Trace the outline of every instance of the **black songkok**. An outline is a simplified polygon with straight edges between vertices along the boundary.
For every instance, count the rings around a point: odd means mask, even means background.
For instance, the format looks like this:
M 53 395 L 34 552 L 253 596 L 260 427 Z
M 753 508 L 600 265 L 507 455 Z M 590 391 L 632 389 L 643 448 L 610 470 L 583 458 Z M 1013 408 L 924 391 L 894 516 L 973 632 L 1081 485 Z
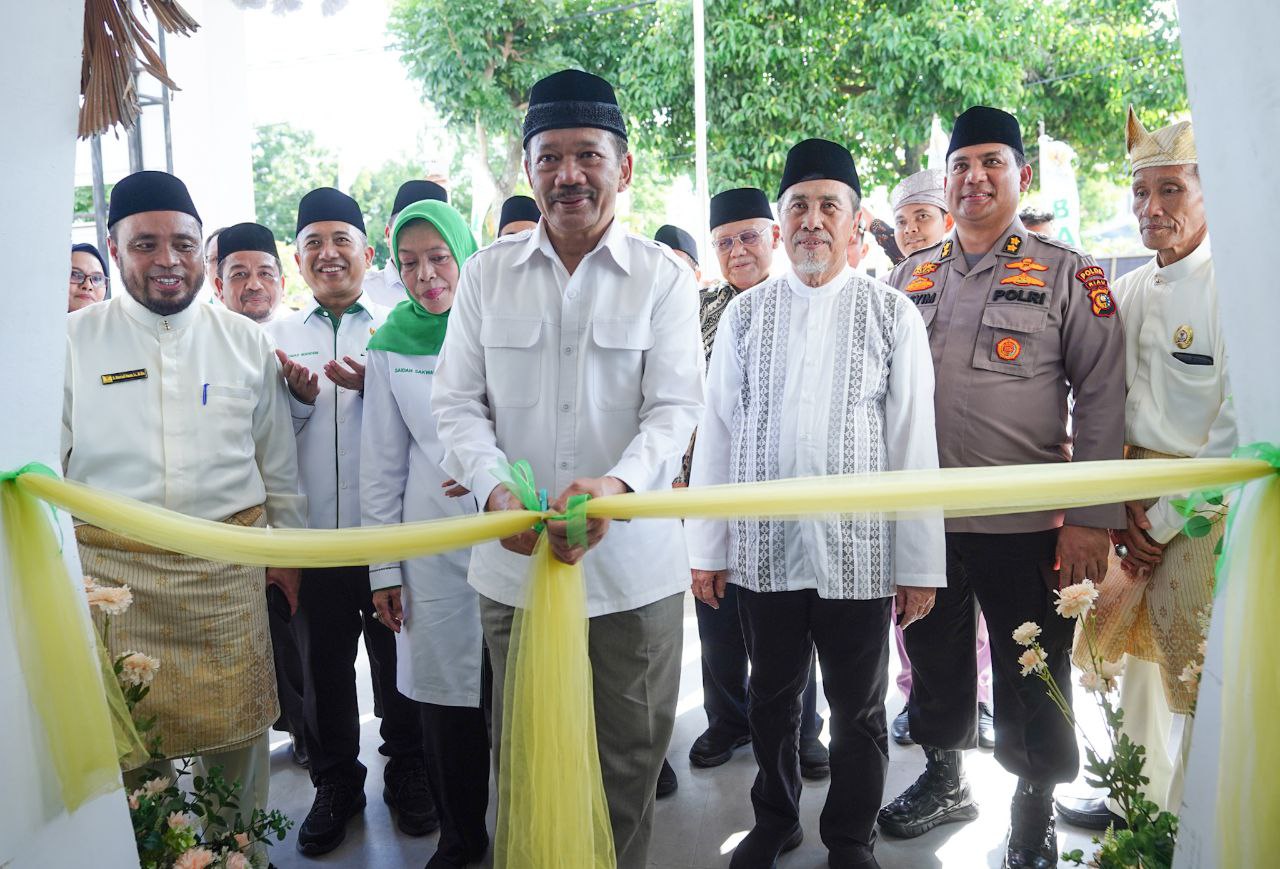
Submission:
M 427 180 L 412 180 L 400 185 L 395 198 L 391 212 L 394 216 L 413 203 L 425 200 L 435 200 L 448 204 L 448 194 L 445 188 L 434 182 Z
M 803 141 L 792 147 L 788 153 L 780 184 L 778 196 L 779 201 L 790 186 L 803 181 L 814 180 L 836 180 L 849 185 L 857 196 L 861 197 L 860 183 L 851 153 L 842 145 L 824 139 L 812 138 Z
M 278 258 L 278 252 L 273 234 L 267 227 L 251 222 L 246 222 L 234 225 L 223 230 L 218 237 L 218 259 L 219 265 L 232 253 L 244 251 L 260 251 Z
M 168 173 L 148 170 L 129 174 L 114 185 L 111 192 L 107 225 L 111 229 L 119 220 L 138 213 L 154 211 L 175 211 L 190 214 L 199 224 L 201 220 L 186 186 L 180 179 Z
M 530 139 L 538 133 L 547 130 L 586 127 L 607 130 L 627 139 L 626 127 L 612 87 L 605 79 L 580 70 L 566 69 L 546 77 L 534 84 L 529 93 L 528 107 L 523 126 L 523 143 L 527 146 Z
M 535 201 L 528 196 L 518 195 L 507 198 L 502 206 L 498 223 L 499 233 L 503 227 L 513 222 L 522 221 L 538 222 L 542 215 Z
M 664 244 L 673 249 L 684 252 L 697 264 L 698 260 L 697 245 L 691 234 L 675 226 L 667 224 L 660 227 L 655 234 L 654 240 Z
M 710 201 L 710 229 L 714 229 L 724 224 L 744 220 L 761 218 L 772 221 L 774 218 L 767 195 L 761 189 L 750 187 L 728 189 L 715 195 Z
M 995 108 L 984 106 L 973 106 L 958 116 L 954 124 L 946 156 L 948 157 L 957 150 L 977 144 L 998 143 L 1007 145 L 1020 155 L 1026 155 L 1018 121 L 1013 115 Z
M 300 234 L 306 226 L 316 222 L 327 221 L 345 222 L 359 229 L 362 234 L 366 232 L 364 220 L 360 207 L 354 199 L 338 190 L 330 187 L 321 187 L 311 191 L 302 198 L 299 205 L 295 235 Z
M 100 252 L 95 245 L 87 243 L 73 244 L 70 251 L 77 252 L 87 253 L 95 257 L 99 262 L 105 276 L 109 277 L 109 269 L 107 261 Z

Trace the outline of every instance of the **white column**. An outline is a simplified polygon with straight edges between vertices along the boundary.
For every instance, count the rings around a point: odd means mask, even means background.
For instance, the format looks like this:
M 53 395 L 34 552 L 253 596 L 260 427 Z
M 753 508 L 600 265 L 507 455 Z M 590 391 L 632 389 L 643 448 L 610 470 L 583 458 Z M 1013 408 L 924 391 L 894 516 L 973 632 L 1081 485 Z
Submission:
M 719 271 L 717 258 L 711 248 L 709 226 L 709 192 L 706 102 L 705 12 L 703 0 L 693 0 L 694 58 L 693 62 L 695 110 L 695 192 L 698 202 L 699 225 L 691 231 L 697 241 L 703 278 L 714 277 Z
M 8 83 L 0 97 L 0 111 L 18 127 L 0 139 L 0 165 L 4 171 L 5 207 L 0 210 L 0 237 L 17 260 L 0 274 L 0 299 L 5 300 L 5 315 L 0 322 L 0 404 L 5 416 L 0 431 L 0 467 L 8 470 L 34 460 L 58 467 L 65 345 L 65 322 L 83 6 L 78 0 L 44 0 L 6 5 L 5 27 L 12 36 L 0 56 L 0 78 Z M 0 867 L 136 866 L 136 854 L 124 795 L 120 790 L 91 801 L 70 815 L 61 810 L 56 780 L 13 645 L 12 618 L 24 615 L 11 613 L 8 558 L 0 558 L 0 762 L 4 784 L 0 791 Z M 74 544 L 64 551 L 72 578 L 81 574 Z M 75 541 L 66 514 L 60 516 L 64 540 Z
M 1221 304 L 1221 317 L 1230 353 L 1229 370 L 1242 444 L 1261 440 L 1280 441 L 1280 403 L 1276 397 L 1275 373 L 1280 370 L 1280 343 L 1275 340 L 1280 321 L 1273 283 L 1265 275 L 1275 243 L 1271 222 L 1257 219 L 1257 211 L 1280 200 L 1280 166 L 1273 153 L 1280 138 L 1280 54 L 1275 53 L 1273 34 L 1280 30 L 1280 5 L 1273 0 L 1228 0 L 1222 3 L 1180 0 L 1181 39 Z M 1215 614 L 1200 694 L 1182 808 L 1175 868 L 1216 867 L 1218 851 L 1216 803 L 1220 790 L 1234 785 L 1219 780 L 1223 645 L 1235 640 L 1224 636 L 1221 607 Z M 1247 821 L 1259 826 L 1276 824 L 1275 818 L 1256 817 Z M 1275 666 L 1274 658 L 1263 658 L 1258 666 Z M 1258 739 L 1275 739 L 1273 733 L 1259 733 Z M 1234 750 L 1250 751 L 1246 744 Z

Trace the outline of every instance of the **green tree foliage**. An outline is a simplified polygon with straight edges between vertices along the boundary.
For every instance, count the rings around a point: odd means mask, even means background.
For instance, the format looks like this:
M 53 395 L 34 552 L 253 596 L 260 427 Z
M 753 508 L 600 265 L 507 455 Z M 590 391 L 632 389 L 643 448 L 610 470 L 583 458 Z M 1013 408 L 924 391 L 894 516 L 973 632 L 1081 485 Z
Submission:
M 822 136 L 850 144 L 868 184 L 890 184 L 921 167 L 934 115 L 944 124 L 969 105 L 983 102 L 1016 112 L 1032 149 L 1038 125 L 1078 149 L 1082 176 L 1116 177 L 1122 168 L 1124 108 L 1133 101 L 1151 122 L 1187 108 L 1174 4 L 1151 0 L 706 0 L 708 167 L 712 189 L 754 183 L 772 193 L 788 146 L 804 136 Z M 533 0 L 398 0 L 389 29 L 411 75 L 468 149 L 480 149 L 503 196 L 510 193 L 520 166 L 519 126 L 528 87 L 539 77 L 566 65 L 588 69 L 614 80 L 633 131 L 632 148 L 656 158 L 647 164 L 670 174 L 693 174 L 692 6 L 685 0 L 659 0 L 642 4 Z
M 389 257 L 385 229 L 389 221 L 396 193 L 404 181 L 425 177 L 423 168 L 413 160 L 389 160 L 376 169 L 365 169 L 360 172 L 350 186 L 349 194 L 359 203 L 364 214 L 369 241 L 375 248 L 374 263 L 380 267 Z
M 337 159 L 332 153 L 318 145 L 312 132 L 282 123 L 256 127 L 252 155 L 255 203 L 258 222 L 272 230 L 278 240 L 291 244 L 294 237 L 298 204 L 303 195 L 315 187 L 336 185 L 338 176 Z

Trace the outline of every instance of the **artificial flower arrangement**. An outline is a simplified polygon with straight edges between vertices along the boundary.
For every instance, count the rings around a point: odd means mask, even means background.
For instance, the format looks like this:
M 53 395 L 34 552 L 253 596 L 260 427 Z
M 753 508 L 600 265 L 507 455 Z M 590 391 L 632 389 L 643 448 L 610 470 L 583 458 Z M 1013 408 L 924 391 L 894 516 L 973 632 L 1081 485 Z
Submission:
M 155 774 L 127 795 L 140 865 L 145 869 L 267 869 L 266 848 L 272 840 L 281 841 L 294 823 L 278 810 L 255 809 L 247 823 L 238 811 L 241 782 L 226 783 L 219 766 L 211 768 L 205 776 L 191 775 L 191 760 L 181 760 L 176 779 Z M 160 737 L 153 733 L 156 718 L 139 718 L 134 709 L 144 700 L 161 668 L 161 660 L 130 649 L 109 662 L 130 720 L 122 726 L 135 730 L 120 741 L 125 745 L 136 745 L 145 738 L 145 754 L 153 761 L 164 761 Z M 101 614 L 101 640 L 104 648 L 109 647 L 111 617 L 125 613 L 133 601 L 128 585 L 107 586 L 85 576 L 84 587 L 90 606 Z M 108 693 L 117 686 L 106 685 Z M 178 786 L 184 778 L 188 787 Z

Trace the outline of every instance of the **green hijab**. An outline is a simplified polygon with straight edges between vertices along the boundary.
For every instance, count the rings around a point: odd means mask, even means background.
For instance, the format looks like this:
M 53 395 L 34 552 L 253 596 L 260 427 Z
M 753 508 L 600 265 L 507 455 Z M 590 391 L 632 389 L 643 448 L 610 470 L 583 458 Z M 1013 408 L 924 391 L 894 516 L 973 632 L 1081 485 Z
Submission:
M 438 355 L 444 339 L 449 312 L 434 314 L 421 305 L 406 287 L 407 300 L 398 304 L 368 343 L 368 349 L 389 351 L 409 355 Z M 398 254 L 398 237 L 402 229 L 413 220 L 426 220 L 439 232 L 461 270 L 463 264 L 477 249 L 477 245 L 461 215 L 451 205 L 435 200 L 422 200 L 401 210 L 392 230 L 390 240 L 391 255 L 396 268 L 401 269 Z

